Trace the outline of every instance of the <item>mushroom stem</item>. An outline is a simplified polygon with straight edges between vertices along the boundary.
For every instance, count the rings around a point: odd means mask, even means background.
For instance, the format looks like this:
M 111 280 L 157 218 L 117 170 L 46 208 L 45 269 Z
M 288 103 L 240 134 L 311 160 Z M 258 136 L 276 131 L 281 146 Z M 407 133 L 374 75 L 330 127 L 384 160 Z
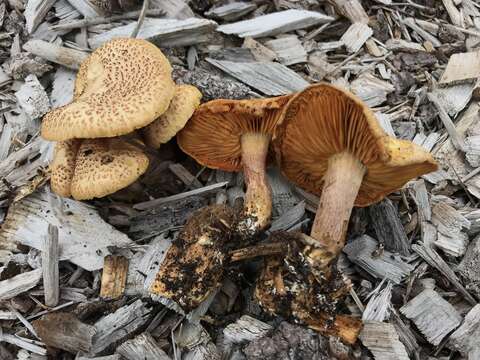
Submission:
M 243 168 L 247 190 L 245 196 L 244 210 L 245 218 L 240 225 L 245 226 L 247 230 L 254 232 L 265 228 L 268 224 L 270 220 L 272 209 L 271 189 L 268 182 L 266 174 L 266 162 L 270 141 L 270 136 L 265 134 L 255 133 L 247 133 L 241 136 L 241 147 Z
M 326 262 L 322 259 L 323 263 L 329 263 L 338 256 L 344 246 L 347 229 L 352 209 L 364 176 L 366 172 L 365 166 L 353 155 L 347 152 L 343 152 L 331 156 L 328 161 L 328 167 L 323 179 L 324 183 L 319 205 L 311 231 L 311 237 L 318 241 L 320 247 L 330 254 L 331 258 Z

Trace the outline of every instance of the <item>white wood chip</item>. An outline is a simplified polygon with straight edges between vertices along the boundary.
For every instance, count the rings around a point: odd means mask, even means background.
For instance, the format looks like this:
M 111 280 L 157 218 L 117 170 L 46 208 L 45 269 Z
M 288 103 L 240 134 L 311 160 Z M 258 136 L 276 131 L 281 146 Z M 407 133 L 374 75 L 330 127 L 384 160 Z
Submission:
M 303 46 L 301 42 L 296 35 L 289 35 L 265 42 L 265 46 L 267 47 L 276 53 L 276 57 L 281 64 L 285 65 L 291 65 L 299 63 L 303 63 L 307 61 L 307 53 Z
M 259 37 L 271 36 L 309 27 L 313 25 L 331 22 L 335 19 L 318 12 L 291 9 L 277 12 L 234 23 L 218 26 L 217 31 L 227 34 L 233 34 L 243 38 L 249 36 L 254 38 Z
M 362 342 L 372 353 L 375 359 L 376 360 L 408 360 L 410 359 L 404 345 L 400 341 L 397 332 L 392 324 L 374 321 L 366 321 L 364 325 L 359 337 Z
M 452 54 L 449 60 L 446 68 L 439 82 L 440 85 L 451 85 L 466 82 L 472 82 L 480 77 L 480 51 L 473 51 L 475 52 L 460 53 Z
M 369 38 L 373 35 L 373 31 L 367 24 L 363 23 L 353 23 L 348 29 L 342 36 L 340 40 L 344 43 L 345 47 L 349 53 L 354 53 L 361 49 L 361 48 Z
M 273 329 L 270 325 L 263 322 L 252 317 L 247 315 L 244 315 L 234 323 L 229 324 L 223 331 L 224 338 L 224 342 L 232 344 L 236 344 L 240 343 L 249 342 L 264 336 Z
M 29 34 L 33 33 L 43 20 L 45 16 L 53 5 L 55 4 L 56 0 L 27 0 L 24 14 L 26 22 L 26 27 Z
M 480 350 L 480 304 L 476 304 L 467 314 L 464 319 L 462 324 L 455 332 L 451 334 L 447 346 L 452 349 L 458 351 L 466 356 L 472 351 L 476 350 Z
M 0 300 L 6 300 L 14 297 L 36 286 L 42 276 L 42 269 L 36 269 L 31 271 L 20 274 L 6 280 L 0 281 Z
M 132 339 L 126 341 L 118 347 L 116 351 L 125 358 L 129 360 L 172 360 L 159 346 L 153 337 L 148 333 L 143 333 Z
M 380 105 L 386 101 L 387 95 L 395 90 L 393 85 L 389 82 L 379 79 L 370 73 L 363 73 L 358 78 L 351 82 L 350 86 L 350 90 L 355 94 L 361 98 L 368 106 L 372 107 Z
M 51 102 L 53 109 L 67 104 L 71 102 L 73 98 L 73 93 L 76 75 L 75 71 L 63 67 L 59 67 L 56 71 L 54 75 L 53 84 L 53 88 L 50 97 Z
M 221 19 L 225 21 L 232 21 L 238 19 L 256 9 L 257 5 L 253 2 L 234 2 L 216 7 L 211 8 L 209 11 L 205 12 L 205 16 L 218 19 Z
M 19 105 L 27 115 L 31 119 L 37 119 L 41 117 L 49 111 L 51 107 L 49 99 L 45 90 L 38 80 L 36 76 L 31 74 L 25 78 L 25 84 L 21 86 L 19 90 L 15 94 Z

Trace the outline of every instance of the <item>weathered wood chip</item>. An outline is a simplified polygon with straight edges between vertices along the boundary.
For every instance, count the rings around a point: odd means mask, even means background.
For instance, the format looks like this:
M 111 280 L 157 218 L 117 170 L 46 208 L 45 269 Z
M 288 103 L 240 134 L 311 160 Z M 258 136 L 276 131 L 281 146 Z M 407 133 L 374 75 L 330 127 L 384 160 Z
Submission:
M 118 347 L 116 351 L 125 358 L 129 360 L 172 360 L 159 346 L 153 337 L 148 333 L 142 333 L 134 338 L 126 341 Z
M 480 235 L 477 235 L 470 243 L 467 249 L 466 253 L 459 266 L 458 265 L 458 270 L 461 276 L 464 280 L 467 288 L 478 297 L 480 297 Z
M 77 71 L 82 62 L 87 58 L 89 54 L 83 51 L 72 49 L 41 40 L 33 39 L 23 45 L 23 49 L 31 53 L 44 59 L 58 64 Z
M 42 269 L 36 269 L 31 271 L 22 273 L 8 279 L 0 281 L 0 300 L 5 300 L 10 299 L 36 286 L 40 280 L 42 276 Z
M 439 345 L 442 340 L 453 330 L 459 326 L 462 320 L 461 316 L 453 306 L 445 300 L 435 291 L 431 289 L 426 289 L 401 308 L 400 312 L 415 323 L 417 327 L 425 336 L 430 343 L 434 345 Z
M 223 331 L 224 339 L 225 343 L 231 343 L 236 344 L 240 343 L 249 342 L 264 336 L 273 329 L 270 325 L 247 315 L 244 315 L 234 323 L 229 324 Z
M 477 80 L 480 76 L 480 51 L 473 51 L 475 52 L 459 53 L 452 54 L 449 60 L 446 68 L 439 82 L 440 85 L 452 85 L 465 82 L 472 82 Z
M 346 50 L 350 53 L 354 53 L 361 49 L 361 48 L 365 43 L 372 35 L 373 31 L 367 24 L 363 23 L 357 23 L 352 24 L 348 29 L 342 36 L 340 40 L 344 43 Z
M 35 75 L 29 75 L 25 78 L 25 82 L 15 94 L 19 105 L 27 115 L 31 119 L 37 119 L 41 117 L 49 111 L 51 107 L 49 99 L 45 90 Z
M 335 19 L 319 12 L 291 9 L 260 16 L 251 19 L 219 26 L 217 31 L 227 34 L 233 34 L 243 38 L 249 36 L 254 38 L 259 37 L 263 37 L 275 35 L 309 27 L 318 24 L 322 24 L 330 22 Z
M 395 90 L 393 85 L 389 82 L 379 79 L 370 73 L 364 73 L 358 77 L 358 78 L 351 82 L 350 86 L 350 90 L 362 99 L 368 106 L 372 107 L 380 105 L 386 101 L 387 95 Z
M 466 356 L 472 351 L 476 350 L 480 350 L 480 344 L 478 340 L 480 339 L 480 304 L 477 304 L 468 312 L 463 321 L 460 327 L 453 333 L 450 336 L 447 346 L 452 349 L 461 353 Z
M 404 345 L 400 341 L 394 326 L 389 323 L 374 321 L 366 321 L 360 334 L 359 337 L 362 342 L 372 353 L 376 360 L 406 360 L 410 359 Z
M 438 237 L 435 245 L 439 247 L 451 256 L 461 256 L 465 253 L 468 242 L 468 236 L 466 232 L 471 226 L 470 222 L 458 211 L 452 207 L 444 203 L 438 203 L 432 207 L 432 223 L 435 224 L 438 230 Z
M 233 2 L 231 3 L 214 7 L 204 13 L 205 16 L 210 17 L 216 19 L 221 19 L 225 21 L 231 21 L 236 20 L 249 13 L 256 9 L 257 5 L 253 2 Z
M 129 262 L 125 257 L 117 255 L 107 255 L 104 260 L 104 263 L 101 282 L 100 297 L 107 299 L 114 299 L 118 298 L 122 296 L 125 290 Z
M 296 35 L 286 35 L 288 36 L 283 36 L 276 39 L 265 42 L 265 46 L 273 51 L 277 55 L 275 56 L 281 64 L 288 66 L 299 63 L 303 63 L 307 61 L 307 53 L 303 46 L 301 42 Z
M 235 78 L 267 95 L 275 96 L 292 93 L 303 89 L 310 84 L 289 68 L 279 63 L 267 62 L 263 63 L 259 62 L 240 63 L 238 62 L 224 61 L 208 58 L 205 60 L 222 70 Z

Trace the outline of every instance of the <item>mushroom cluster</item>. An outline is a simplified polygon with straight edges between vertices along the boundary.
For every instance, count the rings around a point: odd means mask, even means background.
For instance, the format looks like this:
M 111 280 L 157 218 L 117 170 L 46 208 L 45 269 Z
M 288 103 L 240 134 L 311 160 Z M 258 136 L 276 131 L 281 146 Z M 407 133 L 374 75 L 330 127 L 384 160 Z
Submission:
M 183 127 L 199 104 L 202 95 L 194 86 L 186 85 L 176 86 L 171 77 L 172 69 L 168 60 L 158 48 L 150 42 L 139 39 L 116 39 L 106 43 L 94 51 L 81 65 L 75 82 L 73 101 L 46 114 L 42 122 L 41 134 L 43 138 L 56 142 L 54 157 L 51 167 L 51 187 L 54 192 L 62 196 L 83 200 L 102 197 L 113 193 L 135 182 L 148 169 L 149 159 L 143 150 L 144 142 L 155 148 L 168 141 Z

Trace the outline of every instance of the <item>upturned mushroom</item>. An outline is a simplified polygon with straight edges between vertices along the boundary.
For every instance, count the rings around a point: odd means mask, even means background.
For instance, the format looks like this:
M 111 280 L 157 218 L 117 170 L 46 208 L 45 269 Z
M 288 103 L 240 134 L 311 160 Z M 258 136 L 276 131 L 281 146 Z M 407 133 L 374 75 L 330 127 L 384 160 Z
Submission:
M 201 105 L 196 111 L 183 130 L 178 133 L 177 140 L 181 149 L 195 159 L 198 163 L 211 168 L 227 171 L 239 171 L 243 169 L 247 191 L 245 198 L 243 219 L 239 223 L 239 228 L 248 235 L 253 234 L 267 226 L 270 220 L 272 208 L 271 191 L 265 172 L 271 137 L 276 126 L 281 109 L 288 100 L 290 96 L 283 96 L 267 99 L 241 100 L 214 100 Z
M 168 109 L 160 117 L 143 129 L 143 133 L 146 144 L 153 148 L 159 148 L 162 144 L 166 143 L 172 138 L 182 129 L 193 114 L 195 110 L 200 104 L 202 96 L 201 92 L 195 87 L 191 85 L 177 85 L 175 88 L 175 94 L 169 105 Z
M 309 87 L 298 93 L 291 99 L 280 117 L 273 142 L 279 166 L 286 177 L 301 188 L 320 196 L 320 202 L 310 234 L 318 243 L 309 250 L 309 258 L 314 262 L 321 262 L 321 268 L 329 265 L 343 249 L 352 206 L 364 207 L 379 201 L 392 192 L 400 188 L 410 179 L 437 170 L 437 164 L 431 155 L 422 148 L 410 142 L 389 137 L 380 126 L 371 110 L 359 99 L 349 92 L 328 84 L 320 83 Z
M 127 134 L 137 129 L 147 126 L 166 111 L 174 95 L 175 85 L 171 77 L 171 67 L 168 60 L 156 46 L 147 41 L 138 39 L 116 39 L 106 43 L 94 51 L 81 65 L 75 83 L 74 99 L 70 104 L 54 109 L 45 115 L 42 122 L 41 134 L 43 138 L 53 141 L 62 141 L 77 138 L 90 138 L 113 137 Z

